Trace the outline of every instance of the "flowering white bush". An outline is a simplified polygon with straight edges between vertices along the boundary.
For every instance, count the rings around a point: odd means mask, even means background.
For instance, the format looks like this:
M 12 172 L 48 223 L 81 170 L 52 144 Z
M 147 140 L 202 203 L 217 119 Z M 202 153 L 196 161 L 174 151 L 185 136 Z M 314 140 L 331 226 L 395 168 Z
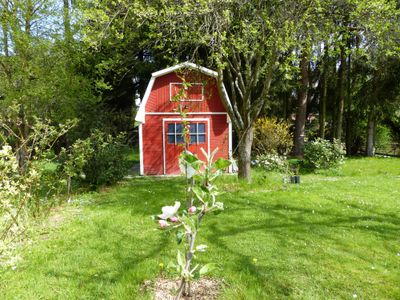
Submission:
M 328 169 L 340 165 L 342 162 L 343 164 L 345 152 L 343 146 L 337 141 L 330 142 L 330 141 L 318 138 L 316 140 L 306 143 L 304 149 L 304 158 L 306 165 L 312 168 L 317 169 Z
M 63 135 L 76 124 L 76 120 L 66 122 L 66 124 L 52 125 L 50 121 L 32 117 L 29 124 L 19 116 L 19 105 L 10 107 L 10 113 L 0 115 L 0 139 L 3 143 L 0 147 L 0 259 L 0 265 L 9 260 L 8 253 L 16 244 L 24 238 L 28 228 L 27 223 L 29 215 L 37 215 L 42 213 L 43 207 L 49 208 L 52 203 L 50 197 L 58 192 L 60 183 L 55 176 L 49 176 L 43 166 L 47 163 L 51 163 L 50 154 L 52 147 L 59 137 Z M 23 124 L 29 129 L 22 133 L 14 124 Z
M 18 162 L 14 153 L 9 145 L 4 145 L 0 150 L 0 242 L 0 266 L 8 260 L 9 240 L 13 240 L 14 242 L 18 242 L 20 236 L 26 229 L 25 227 L 27 215 L 25 203 L 26 204 L 30 196 L 29 189 L 29 183 L 35 183 L 37 173 L 29 173 L 25 176 L 20 175 L 18 166 Z
M 255 166 L 262 168 L 267 171 L 274 171 L 286 173 L 288 170 L 289 165 L 286 157 L 276 154 L 261 154 L 263 155 L 258 155 L 254 161 L 253 160 Z

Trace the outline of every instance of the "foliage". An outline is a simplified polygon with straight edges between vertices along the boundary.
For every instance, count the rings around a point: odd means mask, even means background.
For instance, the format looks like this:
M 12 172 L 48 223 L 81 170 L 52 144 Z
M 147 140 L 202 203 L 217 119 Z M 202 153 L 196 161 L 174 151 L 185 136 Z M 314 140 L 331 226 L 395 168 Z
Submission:
M 273 171 L 285 173 L 289 170 L 288 169 L 289 165 L 286 157 L 276 154 L 271 153 L 273 154 L 265 154 L 257 155 L 256 159 L 254 161 L 254 165 L 263 169 L 267 171 Z
M 180 299 L 182 294 L 190 296 L 190 282 L 194 279 L 199 277 L 209 272 L 214 268 L 214 264 L 209 263 L 202 266 L 197 264 L 193 267 L 191 266 L 192 260 L 195 256 L 195 253 L 206 251 L 207 245 L 196 245 L 195 242 L 204 216 L 214 211 L 223 210 L 223 202 L 216 202 L 216 197 L 219 193 L 214 182 L 230 164 L 230 162 L 221 158 L 213 161 L 218 149 L 217 147 L 209 156 L 202 148 L 203 155 L 207 158 L 205 161 L 199 160 L 197 156 L 185 150 L 181 154 L 179 159 L 180 167 L 188 180 L 186 189 L 189 194 L 187 208 L 179 213 L 180 201 L 175 202 L 175 206 L 164 206 L 162 209 L 162 214 L 158 216 L 159 220 L 159 224 L 162 229 L 176 230 L 177 241 L 178 245 L 184 240 L 185 255 L 178 249 L 176 263 L 170 263 L 169 267 L 176 269 L 181 279 L 181 284 L 178 291 L 176 299 Z
M 88 157 L 82 165 L 82 181 L 95 187 L 103 185 L 107 185 L 115 183 L 123 178 L 127 173 L 129 166 L 128 160 L 125 154 L 127 146 L 124 142 L 125 135 L 121 134 L 115 137 L 103 133 L 99 131 L 95 131 L 89 138 L 89 142 L 90 148 Z
M 304 161 L 306 166 L 317 169 L 328 169 L 337 166 L 343 162 L 345 153 L 343 148 L 341 144 L 336 141 L 332 142 L 318 138 L 314 141 L 306 142 L 304 150 Z
M 27 137 L 8 124 L 18 124 L 18 117 L 12 112 L 19 111 L 18 106 L 12 106 L 11 110 L 11 114 L 6 117 L 0 118 L 0 137 L 4 140 L 0 150 L 0 228 L 1 252 L 9 248 L 14 243 L 22 238 L 26 230 L 25 225 L 30 214 L 36 216 L 46 211 L 54 204 L 55 196 L 59 194 L 63 186 L 62 178 L 58 177 L 55 172 L 50 172 L 46 166 L 52 163 L 54 157 L 51 154 L 52 147 L 59 138 L 64 135 L 75 125 L 77 121 L 69 121 L 65 124 L 53 125 L 46 121 L 35 117 Z M 16 146 L 10 147 L 11 142 Z M 24 159 L 20 160 L 23 154 Z
M 260 155 L 273 154 L 283 155 L 287 155 L 291 149 L 293 145 L 293 137 L 289 130 L 289 124 L 285 122 L 280 122 L 275 118 L 259 118 L 255 123 L 254 127 L 254 131 L 253 150 L 256 154 Z
M 60 152 L 56 153 L 54 145 L 70 131 L 77 124 L 77 120 L 70 120 L 63 124 L 52 124 L 50 120 L 33 117 L 28 121 L 21 113 L 22 104 L 13 104 L 0 114 L 0 138 L 2 142 L 0 150 L 0 233 L 1 247 L 0 252 L 6 252 L 16 242 L 22 239 L 27 229 L 26 225 L 32 215 L 36 217 L 48 212 L 50 208 L 58 203 L 60 195 L 67 190 L 69 195 L 71 191 L 71 180 L 84 177 L 84 171 L 89 174 L 87 182 L 94 184 L 112 183 L 122 178 L 127 170 L 122 135 L 116 138 L 97 131 L 92 134 L 88 139 L 75 141 L 69 148 L 62 148 Z M 24 127 L 19 126 L 24 123 Z
M 389 127 L 382 125 L 378 125 L 376 129 L 376 135 L 375 140 L 376 144 L 376 148 L 385 149 L 383 150 L 388 150 L 391 148 L 393 141 L 392 133 Z

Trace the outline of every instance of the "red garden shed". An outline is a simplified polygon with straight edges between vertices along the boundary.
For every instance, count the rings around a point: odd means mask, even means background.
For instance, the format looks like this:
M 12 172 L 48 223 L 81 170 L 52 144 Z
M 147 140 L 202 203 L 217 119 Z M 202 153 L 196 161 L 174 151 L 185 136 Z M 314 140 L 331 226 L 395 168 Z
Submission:
M 229 117 L 218 92 L 217 83 L 217 72 L 208 69 L 189 62 L 185 62 L 153 73 L 135 119 L 139 126 L 140 175 L 166 175 L 179 174 L 178 157 L 182 150 L 182 119 L 177 110 L 180 103 L 187 113 L 185 119 L 190 125 L 190 141 L 189 150 L 198 155 L 199 159 L 203 159 L 201 148 L 209 153 L 218 147 L 217 157 L 230 159 L 232 151 L 232 127 Z M 176 102 L 177 95 L 184 87 L 184 97 Z

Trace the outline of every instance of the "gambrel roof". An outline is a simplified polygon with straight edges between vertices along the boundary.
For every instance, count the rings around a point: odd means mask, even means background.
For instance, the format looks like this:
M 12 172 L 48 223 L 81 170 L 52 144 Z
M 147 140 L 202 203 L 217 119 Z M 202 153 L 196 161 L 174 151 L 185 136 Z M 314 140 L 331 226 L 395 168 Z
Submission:
M 144 95 L 144 96 L 141 102 L 137 113 L 135 119 L 136 122 L 143 123 L 145 122 L 145 108 L 154 84 L 156 78 L 173 72 L 179 69 L 183 68 L 187 68 L 191 69 L 196 70 L 204 74 L 217 79 L 218 73 L 215 71 L 209 69 L 190 62 L 183 62 L 183 63 L 170 67 L 158 71 L 153 73 Z M 226 94 L 225 86 L 223 89 L 225 94 Z M 227 99 L 230 98 L 226 95 Z

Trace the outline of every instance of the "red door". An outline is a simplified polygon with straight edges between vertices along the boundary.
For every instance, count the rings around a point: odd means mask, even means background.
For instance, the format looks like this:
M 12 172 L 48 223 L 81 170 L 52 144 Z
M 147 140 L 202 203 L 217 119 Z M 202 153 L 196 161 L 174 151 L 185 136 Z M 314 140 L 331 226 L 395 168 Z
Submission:
M 183 128 L 182 122 L 180 121 L 165 120 L 164 127 L 164 158 L 165 174 L 180 174 L 179 163 L 178 161 L 180 153 L 184 150 L 184 139 L 182 134 Z M 207 152 L 209 151 L 208 120 L 204 119 L 205 120 L 189 120 L 190 130 L 190 142 L 188 150 L 197 155 L 200 159 L 204 160 L 204 156 L 200 149 L 203 148 Z

